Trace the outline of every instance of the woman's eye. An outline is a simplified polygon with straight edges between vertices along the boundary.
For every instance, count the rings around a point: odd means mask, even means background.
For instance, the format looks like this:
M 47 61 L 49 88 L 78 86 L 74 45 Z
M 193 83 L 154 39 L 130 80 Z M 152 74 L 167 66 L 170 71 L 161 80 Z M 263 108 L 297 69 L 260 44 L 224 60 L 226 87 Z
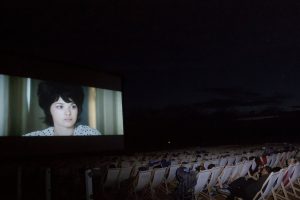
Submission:
M 77 105 L 75 104 L 73 104 L 72 107 L 73 109 L 77 109 Z
M 61 105 L 57 105 L 56 108 L 59 109 L 63 109 L 63 106 Z

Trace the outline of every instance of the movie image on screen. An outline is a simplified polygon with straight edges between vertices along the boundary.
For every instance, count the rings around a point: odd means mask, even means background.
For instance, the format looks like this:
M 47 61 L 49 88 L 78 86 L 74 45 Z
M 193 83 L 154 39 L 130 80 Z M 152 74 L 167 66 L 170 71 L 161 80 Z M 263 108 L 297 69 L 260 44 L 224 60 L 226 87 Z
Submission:
M 53 81 L 48 81 L 0 74 L 0 136 L 93 136 L 118 135 L 124 135 L 123 126 L 122 97 L 122 92 L 114 90 L 83 86 L 77 84 Z

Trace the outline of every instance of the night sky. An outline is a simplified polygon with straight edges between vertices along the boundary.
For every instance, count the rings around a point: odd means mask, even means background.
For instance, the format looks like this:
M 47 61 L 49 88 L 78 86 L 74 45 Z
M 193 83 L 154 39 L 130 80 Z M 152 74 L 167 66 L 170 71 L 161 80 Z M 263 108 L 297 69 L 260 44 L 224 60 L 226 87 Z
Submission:
M 164 144 L 168 141 L 178 141 L 182 139 L 182 134 L 199 141 L 226 143 L 238 143 L 245 140 L 245 132 L 251 138 L 259 137 L 266 141 L 298 141 L 297 133 L 300 107 L 300 62 L 299 58 L 300 42 L 300 3 L 296 1 L 215 1 L 177 0 L 157 1 L 91 1 L 59 1 L 48 4 L 41 2 L 7 2 L 2 13 L 1 30 L 1 45 L 0 49 L 3 54 L 15 55 L 85 66 L 91 69 L 120 75 L 123 79 L 125 130 L 131 138 L 142 138 L 141 132 L 150 135 L 159 136 L 161 141 L 158 145 Z M 226 132 L 231 132 L 226 136 L 222 136 Z M 218 135 L 220 139 L 216 139 L 214 135 Z

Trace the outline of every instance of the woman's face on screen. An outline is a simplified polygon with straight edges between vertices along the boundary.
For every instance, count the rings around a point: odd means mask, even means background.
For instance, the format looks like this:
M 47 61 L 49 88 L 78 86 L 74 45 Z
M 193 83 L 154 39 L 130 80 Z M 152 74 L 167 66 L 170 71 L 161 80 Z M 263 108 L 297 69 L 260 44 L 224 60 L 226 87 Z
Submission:
M 78 110 L 78 109 L 77 105 L 73 102 L 68 103 L 64 101 L 60 96 L 59 99 L 55 102 L 51 104 L 50 109 L 50 113 L 51 113 L 54 125 L 54 127 L 67 128 L 74 128 L 74 126 L 77 120 Z

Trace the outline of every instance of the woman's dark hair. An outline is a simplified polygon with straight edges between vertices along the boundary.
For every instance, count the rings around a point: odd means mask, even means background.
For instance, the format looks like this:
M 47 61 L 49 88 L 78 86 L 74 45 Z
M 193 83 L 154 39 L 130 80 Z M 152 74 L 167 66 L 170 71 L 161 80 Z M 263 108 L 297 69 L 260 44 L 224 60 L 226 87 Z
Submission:
M 39 83 L 38 89 L 38 93 L 37 93 L 39 101 L 39 105 L 43 110 L 45 114 L 45 118 L 44 122 L 49 126 L 53 126 L 53 121 L 52 116 L 50 112 L 50 106 L 55 102 L 61 97 L 64 101 L 68 103 L 73 102 L 75 103 L 78 109 L 78 116 L 79 116 L 82 110 L 82 106 L 84 98 L 84 95 L 82 87 L 73 85 L 68 85 L 60 83 L 48 81 L 44 81 Z M 79 117 L 77 117 L 77 122 L 79 121 Z

